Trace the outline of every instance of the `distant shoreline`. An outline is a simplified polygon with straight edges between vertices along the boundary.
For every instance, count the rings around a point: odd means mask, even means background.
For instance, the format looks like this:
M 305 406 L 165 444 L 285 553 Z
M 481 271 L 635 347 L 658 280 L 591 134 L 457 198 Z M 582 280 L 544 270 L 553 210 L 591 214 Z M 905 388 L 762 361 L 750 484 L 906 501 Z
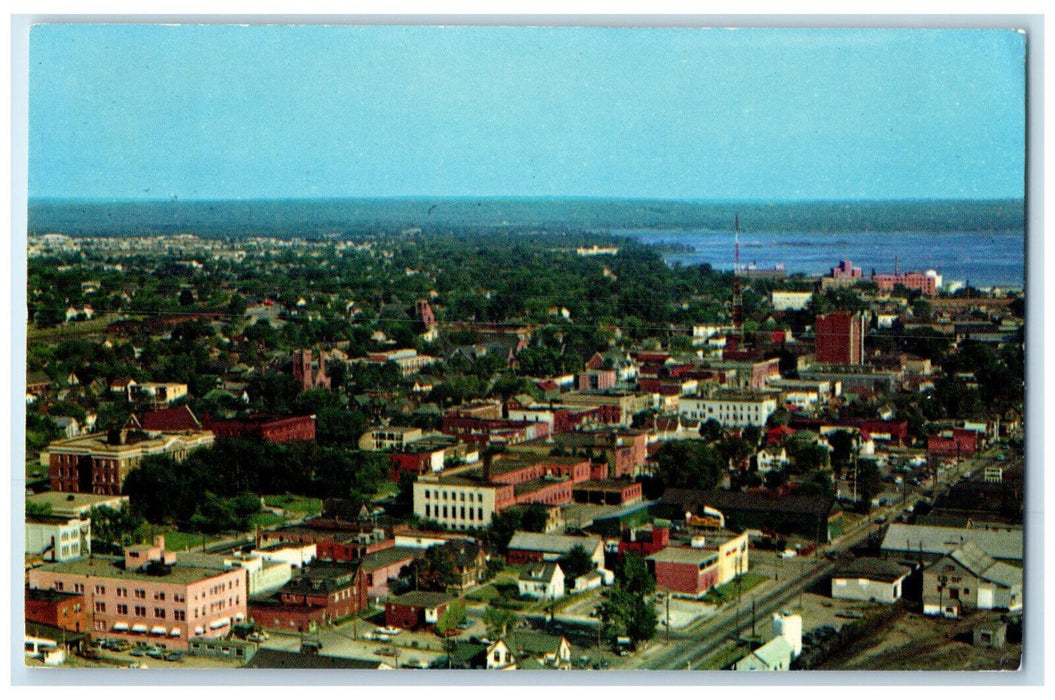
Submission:
M 734 216 L 739 216 L 741 231 L 807 231 L 815 233 L 894 232 L 1023 232 L 1025 226 L 1024 199 L 783 202 L 565 198 L 407 198 L 386 198 L 215 200 L 90 200 L 34 198 L 28 202 L 28 234 L 63 233 L 73 236 L 117 235 L 125 236 L 191 233 L 207 236 L 273 235 L 277 237 L 400 231 L 409 228 L 431 230 L 542 230 L 605 234 L 608 230 L 653 229 L 668 231 L 732 230 Z

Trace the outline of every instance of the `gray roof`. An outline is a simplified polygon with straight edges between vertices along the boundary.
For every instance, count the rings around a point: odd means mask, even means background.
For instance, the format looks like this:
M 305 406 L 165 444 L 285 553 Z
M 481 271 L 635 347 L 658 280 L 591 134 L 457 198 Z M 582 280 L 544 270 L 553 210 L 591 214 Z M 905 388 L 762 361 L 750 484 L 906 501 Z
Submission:
M 978 547 L 970 542 L 966 542 L 948 555 L 948 556 L 980 579 L 992 582 L 1007 588 L 1022 587 L 1022 570 L 1003 562 L 999 562 L 987 555 Z
M 1022 570 L 1008 564 L 1001 562 L 996 562 L 993 566 L 986 570 L 985 577 L 988 580 L 1006 587 L 1011 588 L 1022 585 L 1023 581 L 1023 574 Z
M 781 662 L 789 662 L 793 654 L 793 648 L 789 642 L 782 636 L 777 636 L 764 645 L 754 651 L 753 655 L 761 661 L 766 667 L 771 669 L 776 667 Z
M 965 542 L 969 541 L 975 544 L 986 554 L 994 558 L 1012 561 L 1023 561 L 1023 529 L 960 528 L 892 523 L 888 528 L 881 547 L 885 551 L 910 552 L 922 552 L 926 554 L 939 555 L 949 554 Z
M 840 565 L 833 574 L 833 578 L 861 578 L 876 581 L 883 581 L 892 583 L 910 574 L 909 568 L 887 560 L 871 558 L 862 558 Z
M 718 557 L 717 552 L 713 549 L 709 549 L 678 547 L 668 547 L 648 557 L 645 559 L 657 562 L 664 562 L 697 565 L 707 562 L 709 560 L 717 561 Z
M 518 577 L 518 581 L 536 581 L 549 583 L 553 580 L 559 568 L 558 564 L 551 562 L 546 563 L 535 563 L 527 564 L 523 566 Z
M 386 603 L 412 607 L 435 608 L 450 602 L 453 599 L 445 593 L 424 591 L 412 591 L 402 595 L 389 597 Z
M 508 549 L 512 550 L 516 549 L 521 550 L 566 554 L 570 552 L 576 545 L 582 545 L 588 554 L 592 554 L 602 542 L 601 537 L 582 537 L 540 534 L 525 532 L 515 532 L 508 545 Z

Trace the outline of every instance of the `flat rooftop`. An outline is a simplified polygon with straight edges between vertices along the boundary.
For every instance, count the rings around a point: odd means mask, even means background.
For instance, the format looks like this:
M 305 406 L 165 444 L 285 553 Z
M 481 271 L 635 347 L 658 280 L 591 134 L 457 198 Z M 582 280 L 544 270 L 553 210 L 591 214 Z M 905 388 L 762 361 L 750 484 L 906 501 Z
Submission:
M 78 494 L 49 491 L 26 497 L 26 503 L 50 506 L 54 514 L 62 514 L 70 512 L 77 512 L 117 501 L 128 503 L 129 496 L 85 494 L 77 493 Z
M 170 573 L 162 575 L 152 575 L 141 571 L 124 569 L 124 558 L 93 555 L 89 557 L 62 563 L 46 565 L 40 568 L 45 571 L 57 572 L 88 577 L 95 577 L 119 580 L 185 584 L 189 584 L 219 576 L 225 573 L 209 568 L 190 566 L 183 566 L 178 563 L 172 565 Z

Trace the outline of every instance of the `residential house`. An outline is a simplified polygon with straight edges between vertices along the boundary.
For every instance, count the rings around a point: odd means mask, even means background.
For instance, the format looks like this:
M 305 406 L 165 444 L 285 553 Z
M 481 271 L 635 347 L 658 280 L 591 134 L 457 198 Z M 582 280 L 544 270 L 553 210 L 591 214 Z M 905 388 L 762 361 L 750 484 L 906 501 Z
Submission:
M 552 635 L 540 632 L 518 630 L 505 638 L 519 670 L 550 669 L 556 669 L 567 670 L 571 668 L 572 654 L 571 646 L 567 638 L 562 635 Z
M 564 573 L 557 562 L 548 562 L 544 563 L 532 563 L 526 564 L 521 568 L 517 583 L 520 595 L 541 599 L 556 600 L 563 597 L 565 593 Z

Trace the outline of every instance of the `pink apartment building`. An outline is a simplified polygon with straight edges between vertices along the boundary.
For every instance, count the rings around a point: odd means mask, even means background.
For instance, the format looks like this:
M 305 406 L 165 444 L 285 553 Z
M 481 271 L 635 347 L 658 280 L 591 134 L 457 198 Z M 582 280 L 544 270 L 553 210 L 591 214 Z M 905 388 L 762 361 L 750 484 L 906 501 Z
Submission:
M 180 565 L 176 560 L 176 553 L 164 551 L 164 536 L 157 536 L 152 544 L 126 547 L 124 557 L 94 556 L 34 569 L 28 573 L 29 588 L 82 594 L 85 598 L 93 636 L 152 642 L 173 649 L 188 649 L 190 639 L 221 638 L 232 630 L 230 626 L 247 618 L 248 573 L 240 568 L 227 571 Z

